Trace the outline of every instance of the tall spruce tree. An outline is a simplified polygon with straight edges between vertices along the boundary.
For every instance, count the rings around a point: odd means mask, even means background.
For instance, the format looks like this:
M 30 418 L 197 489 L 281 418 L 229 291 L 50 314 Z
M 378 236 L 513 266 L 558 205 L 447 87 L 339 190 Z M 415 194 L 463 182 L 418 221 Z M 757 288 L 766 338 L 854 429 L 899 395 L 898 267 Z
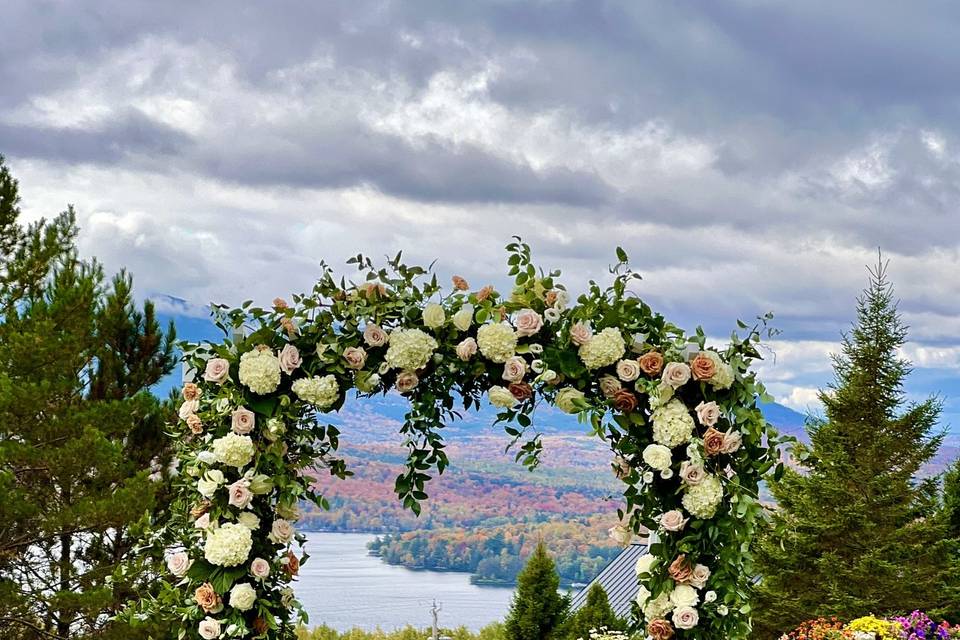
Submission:
M 947 535 L 946 520 L 937 508 L 935 480 L 918 478 L 919 469 L 935 455 L 943 436 L 935 431 L 941 403 L 934 397 L 920 402 L 907 402 L 903 386 L 911 367 L 898 353 L 907 336 L 882 259 L 870 272 L 870 284 L 858 299 L 856 323 L 843 338 L 841 353 L 834 357 L 835 382 L 820 394 L 825 417 L 808 421 L 809 446 L 797 446 L 798 470 L 789 470 L 769 487 L 778 505 L 757 544 L 756 561 L 761 578 L 753 607 L 757 638 L 773 638 L 811 617 L 833 614 L 844 618 L 924 609 L 934 614 L 947 610 L 959 577 L 952 559 L 955 544 Z
M 162 433 L 165 409 L 148 388 L 173 369 L 172 328 L 162 331 L 148 302 L 140 312 L 132 303 L 130 278 L 122 273 L 107 287 L 99 264 L 79 259 L 74 246 L 77 230 L 72 209 L 53 220 L 24 227 L 19 224 L 17 185 L 0 159 L 0 356 L 0 624 L 3 639 L 141 638 L 154 629 L 136 633 L 108 619 L 132 594 L 150 583 L 149 559 L 132 554 L 139 527 L 147 520 L 162 482 L 150 471 L 159 467 L 167 449 Z
M 626 629 L 626 623 L 616 615 L 611 606 L 606 592 L 600 584 L 595 582 L 588 590 L 586 600 L 581 608 L 571 614 L 560 630 L 559 636 L 566 640 L 588 639 L 592 630 L 604 628 L 608 630 L 622 631 Z
M 548 553 L 544 544 L 540 542 L 517 578 L 517 586 L 504 627 L 506 640 L 550 640 L 556 637 L 556 631 L 564 621 L 569 607 L 569 598 L 559 593 L 559 577 L 553 560 Z

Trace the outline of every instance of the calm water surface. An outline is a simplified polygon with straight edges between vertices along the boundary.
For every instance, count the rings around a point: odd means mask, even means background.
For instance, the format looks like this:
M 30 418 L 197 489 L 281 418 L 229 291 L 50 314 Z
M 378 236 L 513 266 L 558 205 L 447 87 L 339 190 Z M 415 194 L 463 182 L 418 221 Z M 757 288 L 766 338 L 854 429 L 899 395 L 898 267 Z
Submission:
M 311 626 L 323 623 L 342 631 L 356 626 L 368 630 L 379 628 L 390 630 L 409 624 L 418 627 L 427 627 L 431 624 L 430 606 L 434 598 L 441 604 L 440 625 L 450 627 L 462 625 L 474 630 L 506 616 L 512 594 L 512 588 L 477 586 L 470 583 L 469 574 L 411 570 L 386 564 L 377 557 L 367 555 L 366 543 L 375 537 L 369 534 L 330 533 L 306 533 L 308 539 L 306 550 L 311 557 L 301 570 L 296 592 L 309 613 Z

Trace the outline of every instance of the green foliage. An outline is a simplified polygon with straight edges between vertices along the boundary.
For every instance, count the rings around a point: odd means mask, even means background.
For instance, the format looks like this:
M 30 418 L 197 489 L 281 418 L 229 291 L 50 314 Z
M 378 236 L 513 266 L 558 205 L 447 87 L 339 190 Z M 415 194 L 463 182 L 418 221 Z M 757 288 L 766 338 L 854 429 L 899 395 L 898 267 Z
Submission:
M 944 516 L 947 520 L 948 524 L 950 537 L 956 538 L 960 538 L 960 459 L 958 459 L 944 475 L 943 484 L 943 500 Z
M 937 452 L 942 436 L 933 431 L 941 408 L 935 397 L 919 402 L 906 402 L 902 385 L 911 368 L 898 354 L 907 337 L 882 263 L 871 272 L 870 285 L 858 300 L 857 320 L 834 361 L 836 380 L 821 396 L 826 418 L 809 421 L 810 445 L 795 448 L 800 470 L 789 470 L 770 486 L 778 505 L 757 546 L 758 569 L 762 575 L 755 604 L 760 638 L 773 637 L 811 617 L 836 615 L 845 618 L 925 609 L 939 615 L 955 597 L 960 574 L 953 554 L 957 544 L 947 536 L 946 520 L 937 512 L 933 482 L 917 479 L 918 470 Z
M 301 626 L 297 631 L 297 640 L 425 640 L 430 637 L 431 630 L 419 629 L 410 626 L 390 632 L 378 630 L 374 631 L 365 631 L 357 628 L 346 631 L 339 632 L 325 625 L 310 629 Z M 475 633 L 470 631 L 464 627 L 440 630 L 440 635 L 452 638 L 454 640 L 505 640 L 502 623 L 491 623 Z
M 591 630 L 605 628 L 611 631 L 624 631 L 627 627 L 626 622 L 616 616 L 609 603 L 607 593 L 599 583 L 593 583 L 589 589 L 586 600 L 581 608 L 571 614 L 558 633 L 558 637 L 564 640 L 570 640 L 589 639 Z
M 507 640 L 548 640 L 558 637 L 555 633 L 565 619 L 569 606 L 569 598 L 559 593 L 559 579 L 552 559 L 547 552 L 546 547 L 540 543 L 517 578 L 517 586 L 505 624 L 505 636 Z
M 173 369 L 172 334 L 159 330 L 149 304 L 139 313 L 132 303 L 130 278 L 121 274 L 106 288 L 99 264 L 81 261 L 76 255 L 74 214 L 70 210 L 49 222 L 41 221 L 25 227 L 18 224 L 17 185 L 0 161 L 0 405 L 0 616 L 5 638 L 130 638 L 138 636 L 107 619 L 141 589 L 148 589 L 155 566 L 134 549 L 163 483 L 147 478 L 152 464 L 157 471 L 170 461 L 169 444 L 161 429 L 170 418 L 147 389 Z

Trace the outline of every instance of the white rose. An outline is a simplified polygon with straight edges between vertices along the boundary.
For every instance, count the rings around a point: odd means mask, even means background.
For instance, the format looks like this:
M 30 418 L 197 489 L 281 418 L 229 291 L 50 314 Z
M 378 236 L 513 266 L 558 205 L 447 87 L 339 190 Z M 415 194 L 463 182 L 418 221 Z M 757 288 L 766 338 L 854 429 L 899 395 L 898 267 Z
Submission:
M 672 616 L 674 626 L 678 629 L 691 629 L 698 624 L 699 618 L 697 610 L 690 606 L 681 606 L 674 609 Z
M 458 344 L 456 348 L 456 353 L 459 359 L 466 361 L 470 360 L 477 352 L 477 344 L 474 338 L 470 337 L 465 339 Z
M 434 329 L 442 327 L 446 319 L 445 312 L 442 306 L 436 303 L 428 303 L 425 307 L 422 313 L 423 325 L 429 328 Z
M 179 578 L 183 578 L 192 565 L 192 561 L 186 552 L 179 552 L 169 556 L 166 562 L 168 570 L 175 576 Z
M 531 336 L 539 332 L 542 326 L 543 321 L 539 313 L 528 308 L 520 310 L 517 314 L 515 322 L 516 327 L 516 331 L 519 336 Z
M 452 322 L 457 329 L 461 331 L 467 331 L 473 323 L 474 309 L 473 305 L 468 303 L 463 305 L 452 317 Z
M 555 405 L 562 411 L 569 414 L 578 413 L 580 410 L 579 403 L 585 399 L 584 393 L 572 387 L 565 387 L 556 394 L 555 401 Z M 547 372 L 544 372 L 543 376 L 545 380 Z
M 239 524 L 252 531 L 258 530 L 260 523 L 260 518 L 251 512 L 245 511 L 238 516 L 237 520 Z
M 363 335 L 365 341 L 368 346 L 377 347 L 385 345 L 388 340 L 388 335 L 378 324 L 366 324 Z
M 643 608 L 649 599 L 652 594 L 644 585 L 640 585 L 638 591 L 636 598 L 636 601 L 639 607 Z
M 656 560 L 655 556 L 649 553 L 647 553 L 639 557 L 636 563 L 635 570 L 636 568 L 636 575 L 639 577 L 650 572 Z
M 630 543 L 634 535 L 632 529 L 624 524 L 620 523 L 609 529 L 609 537 L 621 545 L 626 545 Z
M 270 565 L 267 560 L 258 557 L 251 562 L 250 569 L 250 573 L 256 578 L 263 579 L 269 576 L 270 572 Z
M 502 376 L 503 379 L 510 382 L 521 382 L 527 370 L 527 365 L 524 359 L 520 356 L 513 356 L 504 363 L 504 370 Z
M 199 623 L 198 628 L 199 635 L 206 640 L 214 640 L 219 637 L 221 630 L 221 626 L 219 621 L 209 617 L 207 617 Z
M 676 389 L 688 382 L 691 376 L 690 368 L 687 364 L 679 362 L 670 362 L 665 366 L 661 377 L 662 381 L 673 389 Z
M 197 484 L 197 491 L 206 498 L 211 498 L 216 491 L 225 481 L 223 473 L 215 468 L 207 471 Z
M 671 450 L 665 446 L 657 444 L 651 444 L 646 447 L 642 453 L 643 460 L 652 468 L 656 470 L 662 471 L 669 468 L 672 462 Z
M 564 290 L 557 290 L 556 294 L 556 298 L 553 306 L 555 309 L 562 310 L 566 308 L 569 303 L 570 299 L 569 293 Z
M 291 523 L 283 519 L 278 519 L 273 522 L 271 529 L 271 533 L 267 536 L 272 542 L 280 544 L 287 544 L 293 539 L 295 531 Z
M 652 471 L 643 472 L 642 479 L 645 484 L 651 484 L 654 480 L 654 475 Z
M 711 603 L 717 600 L 717 595 L 715 591 L 711 590 L 704 593 L 704 603 Z
M 720 416 L 720 409 L 716 402 L 712 401 L 706 403 L 700 402 L 695 409 L 700 424 L 708 427 L 716 425 Z
M 621 360 L 617 363 L 616 370 L 618 377 L 622 380 L 628 382 L 636 380 L 640 376 L 641 370 L 638 361 L 630 359 Z
M 252 608 L 256 598 L 256 592 L 252 585 L 248 583 L 240 583 L 234 585 L 230 591 L 229 604 L 236 609 L 242 611 L 246 611 Z
M 695 607 L 699 602 L 699 597 L 695 588 L 689 585 L 683 584 L 677 584 L 674 588 L 670 595 L 670 601 L 677 607 Z
M 663 469 L 660 473 L 661 478 L 665 480 L 672 478 L 674 474 L 673 470 L 669 468 L 665 468 L 667 469 Z
M 506 387 L 495 385 L 488 390 L 488 396 L 490 401 L 493 406 L 501 408 L 509 408 L 515 405 L 517 401 L 511 392 Z

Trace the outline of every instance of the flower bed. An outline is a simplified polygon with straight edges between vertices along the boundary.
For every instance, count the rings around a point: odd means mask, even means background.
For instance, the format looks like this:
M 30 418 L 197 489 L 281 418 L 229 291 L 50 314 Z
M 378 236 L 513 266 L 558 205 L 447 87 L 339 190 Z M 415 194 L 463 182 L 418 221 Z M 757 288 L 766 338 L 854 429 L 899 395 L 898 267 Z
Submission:
M 952 625 L 946 621 L 936 622 L 923 612 L 914 611 L 908 615 L 886 618 L 866 616 L 845 623 L 836 618 L 820 618 L 804 622 L 796 629 L 782 636 L 781 640 L 946 640 L 960 638 L 960 625 Z

